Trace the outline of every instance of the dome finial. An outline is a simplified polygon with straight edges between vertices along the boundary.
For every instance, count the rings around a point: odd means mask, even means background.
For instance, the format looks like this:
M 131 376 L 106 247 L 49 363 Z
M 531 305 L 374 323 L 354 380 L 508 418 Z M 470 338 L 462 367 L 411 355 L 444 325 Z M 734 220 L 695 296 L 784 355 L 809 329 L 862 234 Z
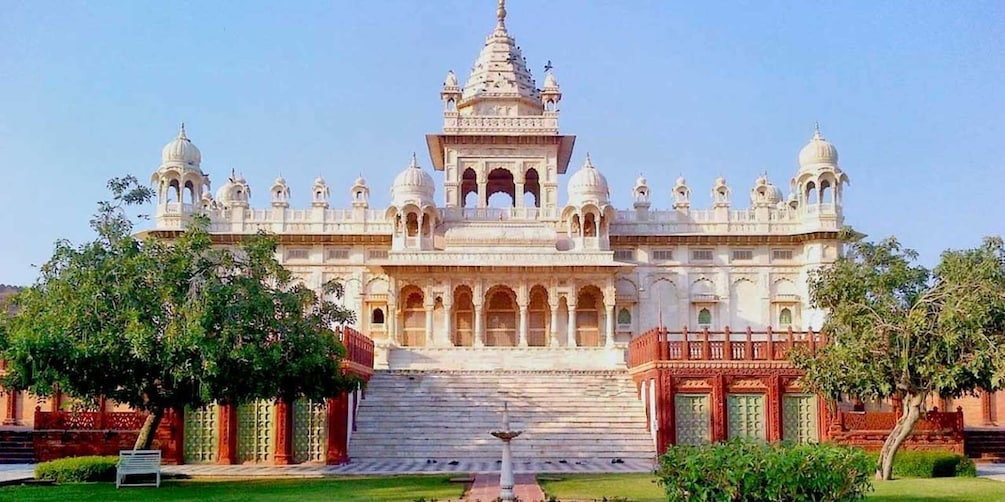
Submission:
M 178 139 L 183 139 L 187 140 L 188 139 L 186 135 L 185 125 L 183 121 L 180 125 L 179 136 L 178 134 Z
M 820 125 L 819 121 L 815 121 L 815 129 L 813 138 L 816 139 L 824 139 L 823 137 L 820 129 Z
M 505 7 L 505 0 L 498 0 L 497 15 L 497 29 L 505 30 L 505 18 L 507 13 Z
M 584 164 L 583 168 L 595 169 L 592 163 L 591 157 L 589 152 L 587 152 L 586 155 Z
M 417 158 L 417 156 L 415 152 L 413 152 L 409 166 L 410 168 L 415 169 L 419 169 Z

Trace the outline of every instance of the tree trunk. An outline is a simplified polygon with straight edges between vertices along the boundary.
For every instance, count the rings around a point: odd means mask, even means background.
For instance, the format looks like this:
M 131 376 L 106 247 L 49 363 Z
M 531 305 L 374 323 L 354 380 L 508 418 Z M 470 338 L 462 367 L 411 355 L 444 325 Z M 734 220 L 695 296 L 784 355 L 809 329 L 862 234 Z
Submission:
M 894 428 L 885 441 L 881 451 L 879 460 L 880 464 L 875 477 L 880 480 L 888 480 L 892 478 L 892 469 L 895 456 L 900 447 L 912 432 L 915 425 L 921 416 L 921 406 L 926 397 L 926 393 L 912 394 L 908 393 L 903 402 L 904 412 L 898 420 Z
M 160 406 L 155 406 L 149 413 L 143 425 L 140 430 L 134 445 L 134 450 L 146 450 L 150 449 L 156 431 L 164 414 L 164 408 Z

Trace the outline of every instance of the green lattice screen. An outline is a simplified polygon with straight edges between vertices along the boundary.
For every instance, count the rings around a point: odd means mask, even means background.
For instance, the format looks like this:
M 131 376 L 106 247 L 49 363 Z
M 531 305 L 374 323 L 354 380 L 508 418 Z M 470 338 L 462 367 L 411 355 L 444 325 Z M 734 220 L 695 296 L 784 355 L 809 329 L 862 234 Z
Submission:
M 783 440 L 801 443 L 815 442 L 819 441 L 817 406 L 817 399 L 815 395 L 809 394 L 785 394 L 783 398 Z
M 218 445 L 218 409 L 216 405 L 211 405 L 206 407 L 194 409 L 186 408 L 184 414 L 184 461 L 188 464 L 212 463 L 217 461 Z
M 308 462 L 324 462 L 327 443 L 327 407 L 324 401 L 316 402 L 304 399 L 295 401 L 294 408 L 294 428 L 293 432 L 294 460 L 299 463 Z
M 729 394 L 727 398 L 727 430 L 729 439 L 740 437 L 762 441 L 766 439 L 765 422 L 765 408 L 764 404 L 765 398 L 763 394 Z
M 711 440 L 710 427 L 710 400 L 708 394 L 677 394 L 675 398 L 674 406 L 675 410 L 676 438 L 676 444 L 687 445 L 692 445 L 706 443 Z
M 271 400 L 259 400 L 238 406 L 237 456 L 239 462 L 264 463 L 271 461 L 273 449 L 273 442 L 274 406 Z

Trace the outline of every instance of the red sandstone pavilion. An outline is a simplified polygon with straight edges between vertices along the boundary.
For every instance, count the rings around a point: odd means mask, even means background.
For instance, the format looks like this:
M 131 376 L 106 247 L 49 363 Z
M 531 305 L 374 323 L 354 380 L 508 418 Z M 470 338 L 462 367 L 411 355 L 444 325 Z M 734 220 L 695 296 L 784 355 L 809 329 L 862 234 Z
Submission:
M 837 150 L 818 129 L 798 152 L 796 166 L 784 161 L 772 172 L 793 173 L 779 188 L 762 174 L 742 189 L 720 177 L 704 185 L 712 207 L 692 208 L 692 187 L 684 177 L 654 192 L 641 175 L 632 189 L 632 208 L 612 207 L 606 177 L 586 154 L 579 169 L 566 177 L 576 138 L 559 132 L 561 89 L 549 64 L 539 89 L 507 25 L 505 5 L 500 0 L 494 25 L 463 86 L 450 70 L 442 84 L 443 131 L 425 136 L 432 168 L 443 175 L 439 186 L 415 155 L 394 181 L 387 207 L 370 208 L 370 188 L 362 177 L 345 188 L 349 208 L 330 208 L 331 186 L 319 176 L 298 208 L 286 180 L 279 176 L 268 189 L 269 207 L 252 208 L 250 182 L 233 174 L 213 193 L 198 149 L 183 129 L 161 151 L 161 162 L 151 178 L 158 195 L 152 238 L 176 237 L 195 213 L 209 216 L 211 237 L 222 246 L 263 230 L 277 234 L 282 263 L 312 288 L 337 279 L 345 286 L 344 305 L 359 314 L 355 325 L 338 328 L 349 352 L 343 369 L 367 380 L 367 387 L 320 402 L 264 401 L 171 411 L 157 432 L 156 443 L 169 463 L 420 463 L 483 462 L 491 469 L 499 456 L 498 442 L 488 434 L 508 402 L 515 430 L 525 431 L 513 445 L 515 458 L 557 463 L 649 462 L 670 444 L 689 444 L 738 437 L 805 442 L 830 439 L 877 449 L 894 424 L 896 408 L 882 403 L 828 402 L 801 389 L 787 354 L 795 345 L 814 349 L 828 342 L 819 332 L 825 314 L 809 306 L 808 273 L 837 259 L 847 174 L 839 167 Z M 104 401 L 97 410 L 76 411 L 60 395 L 48 400 L 6 391 L 0 405 L 7 451 L 0 450 L 0 461 L 27 461 L 131 449 L 143 416 Z M 939 448 L 983 454 L 976 434 L 995 434 L 1005 397 L 985 394 L 978 398 L 933 401 L 906 448 Z

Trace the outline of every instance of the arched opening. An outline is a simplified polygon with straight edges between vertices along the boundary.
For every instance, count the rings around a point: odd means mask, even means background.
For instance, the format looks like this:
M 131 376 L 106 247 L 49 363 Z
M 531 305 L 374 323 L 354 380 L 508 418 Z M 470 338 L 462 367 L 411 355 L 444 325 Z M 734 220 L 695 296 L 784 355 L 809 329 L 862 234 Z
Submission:
M 593 286 L 589 286 L 582 289 L 577 295 L 576 312 L 576 340 L 577 346 L 583 346 L 592 347 L 601 345 L 600 328 L 601 324 L 600 307 L 599 300 L 602 296 L 600 290 Z
M 712 317 L 711 313 L 709 309 L 702 307 L 698 312 L 697 319 L 700 327 L 711 327 L 712 321 Z
M 547 346 L 550 320 L 550 308 L 548 302 L 548 295 L 547 291 L 543 286 L 537 285 L 532 288 L 530 294 L 530 300 L 528 308 L 528 329 L 527 340 L 529 346 Z
M 681 188 L 676 191 L 677 203 L 683 203 L 688 202 L 688 192 L 686 188 Z
M 581 233 L 580 217 L 578 214 L 572 215 L 571 224 L 571 233 L 573 236 L 577 236 Z
M 380 308 L 374 308 L 371 313 L 371 317 L 370 321 L 372 325 L 381 325 L 385 324 L 385 316 L 384 311 Z
M 418 218 L 418 214 L 413 212 L 406 214 L 406 235 L 409 237 L 414 237 L 418 236 L 419 229 Z
M 617 320 L 617 324 L 622 326 L 626 326 L 631 324 L 631 313 L 627 307 L 623 307 L 618 311 Z
M 427 237 L 432 237 L 432 231 L 433 215 L 429 213 L 425 213 L 422 222 L 422 236 Z
M 722 187 L 717 190 L 717 202 L 723 203 L 728 202 L 728 192 L 726 188 Z
M 540 183 L 539 174 L 536 169 L 531 168 L 525 173 L 524 194 L 524 207 L 540 207 Z
M 490 346 L 517 346 L 517 332 L 518 310 L 515 293 L 507 287 L 499 286 L 490 290 L 487 295 L 486 310 L 486 328 L 485 345 Z
M 830 180 L 823 180 L 820 184 L 820 195 L 819 199 L 821 203 L 834 203 L 834 190 L 831 189 L 831 184 Z
M 809 204 L 814 204 L 818 203 L 818 196 L 815 183 L 811 181 L 806 184 L 804 197 L 808 205 Z
M 407 288 L 402 291 L 402 297 L 405 299 L 402 307 L 402 344 L 406 346 L 424 346 L 426 337 L 425 334 L 425 318 L 424 297 L 422 291 L 418 288 L 413 286 Z
M 456 104 L 454 99 L 452 98 L 451 98 L 447 100 L 446 107 L 447 111 L 452 111 L 450 112 L 456 111 Z
M 185 190 L 185 197 L 182 202 L 189 204 L 194 204 L 195 200 L 195 189 L 193 184 L 191 181 L 187 181 L 184 186 Z
M 454 346 L 472 346 L 474 338 L 474 315 L 473 296 L 471 290 L 466 286 L 460 286 L 454 290 L 454 301 L 453 306 L 454 312 L 453 333 L 449 333 L 451 341 Z
M 169 182 L 166 197 L 167 202 L 180 202 L 182 197 L 181 193 L 181 189 L 178 180 L 174 179 Z
M 546 101 L 545 106 L 545 110 L 548 111 L 555 111 L 556 109 L 556 104 L 554 100 L 550 99 Z
M 512 173 L 505 169 L 500 168 L 496 168 L 489 173 L 486 187 L 489 207 L 497 207 L 501 208 L 514 207 L 516 198 L 515 189 L 515 183 Z M 495 195 L 500 193 L 508 195 L 508 198 Z
M 786 328 L 792 326 L 792 310 L 787 307 L 780 309 L 778 320 L 778 326 L 781 328 Z
M 583 229 L 583 233 L 584 237 L 595 237 L 597 234 L 597 229 L 596 216 L 592 213 L 587 213 L 584 218 Z
M 354 195 L 354 199 L 358 202 L 362 202 L 364 199 L 364 192 L 361 190 L 357 190 Z
M 462 207 L 476 207 L 478 203 L 477 188 L 478 190 L 476 173 L 473 169 L 469 168 L 463 172 L 461 179 L 460 194 Z M 468 197 L 473 194 L 474 194 L 473 200 Z

